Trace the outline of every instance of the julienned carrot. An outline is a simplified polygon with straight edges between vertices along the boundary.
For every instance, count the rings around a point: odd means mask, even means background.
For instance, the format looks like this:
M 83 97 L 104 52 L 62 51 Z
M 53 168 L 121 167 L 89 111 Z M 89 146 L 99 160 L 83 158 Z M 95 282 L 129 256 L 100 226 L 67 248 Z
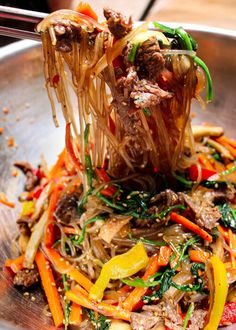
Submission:
M 210 161 L 207 157 L 206 155 L 202 154 L 200 154 L 198 158 L 199 163 L 202 165 L 203 165 L 203 167 L 209 170 L 215 171 L 214 170 L 214 169 Z
M 82 2 L 82 0 L 76 8 L 76 11 L 87 16 L 92 18 L 97 21 L 98 21 L 98 17 L 97 15 L 91 7 L 87 2 Z
M 189 256 L 191 261 L 196 262 L 204 263 L 209 259 L 210 255 L 211 254 L 205 251 L 199 250 L 190 250 L 189 252 Z
M 220 225 L 217 226 L 218 231 L 219 231 L 226 241 L 227 243 L 229 241 L 229 237 L 228 230 L 222 226 Z
M 88 292 L 93 285 L 93 284 L 90 280 L 76 269 L 76 268 L 63 258 L 61 256 L 57 251 L 51 248 L 47 248 L 45 247 L 44 251 L 49 259 L 56 267 L 58 272 L 61 272 L 62 274 L 66 274 L 65 273 L 78 283 L 84 288 L 85 288 Z
M 55 326 L 58 327 L 62 326 L 63 324 L 64 315 L 60 300 L 59 294 L 57 289 L 52 271 L 52 270 L 49 265 L 49 263 L 41 251 L 38 251 L 35 257 L 35 261 L 37 265 L 40 276 L 42 283 L 42 285 L 46 295 L 50 310 L 51 311 Z
M 232 155 L 232 156 L 236 158 L 236 151 L 235 147 L 232 146 L 225 137 L 220 137 L 216 139 L 216 141 L 225 147 Z
M 1 199 L 0 197 L 0 203 L 7 206 L 11 208 L 14 208 L 15 207 L 15 203 L 9 201 L 5 199 Z
M 11 269 L 14 273 L 16 273 L 22 269 L 23 269 L 24 254 L 18 257 L 19 258 L 13 259 L 7 259 L 5 262 L 5 267 L 7 267 Z
M 65 165 L 66 149 L 62 149 L 64 150 L 59 154 L 58 159 L 56 163 L 52 168 L 49 174 L 49 178 L 55 178 L 57 175 Z
M 69 324 L 76 325 L 80 325 L 82 321 L 82 307 L 80 305 L 73 302 L 71 306 L 71 309 L 69 319 Z
M 52 192 L 50 196 L 50 198 L 48 210 L 48 214 L 47 225 L 44 238 L 44 242 L 47 247 L 51 247 L 53 245 L 54 241 L 54 231 L 53 218 L 54 218 L 53 214 L 56 208 L 57 203 L 59 195 L 60 188 L 61 188 L 60 186 L 56 186 Z
M 91 301 L 91 300 L 76 289 L 71 289 L 73 290 L 70 290 L 65 293 L 68 300 L 69 300 L 86 308 L 91 309 L 103 315 L 110 317 L 121 319 L 126 321 L 130 321 L 130 312 L 119 307 L 109 304 L 102 302 L 99 303 Z
M 230 250 L 231 260 L 232 268 L 235 269 L 236 269 L 236 259 L 235 261 L 236 253 L 236 234 L 231 231 L 233 230 L 229 229 L 228 230 L 229 244 L 231 251 Z
M 218 142 L 221 142 L 226 143 L 230 145 L 235 148 L 236 148 L 236 140 L 231 139 L 225 136 L 220 136 L 222 137 L 217 138 Z
M 182 225 L 188 229 L 202 237 L 205 240 L 211 243 L 212 241 L 213 240 L 211 235 L 204 230 L 200 228 L 200 227 L 183 216 L 180 215 L 174 212 L 173 211 L 170 215 L 170 219 L 175 222 Z
M 127 297 L 123 303 L 123 306 L 126 310 L 131 311 L 135 310 L 135 308 L 139 303 L 142 297 L 148 290 L 148 288 L 146 288 L 136 287 Z M 142 278 L 143 280 L 147 280 L 158 271 L 159 267 L 160 267 L 158 263 L 158 257 L 159 256 L 155 255 L 151 258 L 149 265 L 149 266 L 146 271 Z
M 73 144 L 71 140 L 71 132 L 70 127 L 71 123 L 67 123 L 66 126 L 66 134 L 65 138 L 66 150 L 69 156 L 71 161 L 74 165 L 79 171 L 82 169 L 82 165 L 77 158 L 75 153 L 74 150 Z
M 167 266 L 169 262 L 170 257 L 173 251 L 172 250 L 170 246 L 161 246 L 158 258 L 158 265 L 161 266 Z

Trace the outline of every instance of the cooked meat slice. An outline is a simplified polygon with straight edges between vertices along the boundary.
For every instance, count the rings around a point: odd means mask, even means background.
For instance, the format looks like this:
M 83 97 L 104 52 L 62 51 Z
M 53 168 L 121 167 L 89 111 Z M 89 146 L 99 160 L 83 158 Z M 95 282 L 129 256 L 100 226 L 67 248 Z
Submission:
M 58 51 L 65 52 L 70 52 L 72 49 L 72 45 L 71 41 L 74 40 L 80 40 L 81 36 L 81 27 L 80 27 L 75 23 L 69 20 L 65 19 L 61 20 L 60 19 L 54 27 L 54 31 L 57 38 L 56 48 Z
M 115 10 L 105 8 L 104 11 L 104 15 L 107 21 L 108 27 L 110 31 L 114 36 L 117 39 L 119 39 L 123 37 L 127 34 L 132 30 L 132 21 L 130 17 L 128 20 L 127 20 L 125 16 L 118 12 L 114 11 Z
M 13 282 L 15 286 L 19 286 L 27 288 L 37 283 L 39 279 L 39 274 L 37 270 L 38 269 L 24 269 L 17 272 L 13 280 Z
M 77 211 L 79 196 L 77 192 L 76 192 L 68 194 L 64 194 L 59 200 L 56 208 L 55 215 L 58 221 L 67 224 L 71 222 L 73 220 L 78 217 L 78 213 Z
M 179 201 L 179 197 L 178 196 L 175 192 L 170 189 L 166 189 L 166 190 L 161 192 L 161 193 L 155 195 L 151 200 L 152 204 L 154 203 L 163 204 L 167 207 L 173 206 L 174 205 Z
M 183 330 L 183 326 L 182 328 L 183 321 L 181 317 L 177 311 L 177 307 L 175 303 L 174 303 L 169 299 L 165 299 L 164 301 L 156 305 L 145 305 L 143 306 L 143 310 L 151 312 L 156 316 L 158 316 L 162 318 L 162 320 L 167 327 L 171 329 L 179 330 Z
M 156 80 L 157 77 L 162 70 L 163 70 L 165 62 L 164 58 L 160 52 L 160 49 L 158 41 L 156 37 L 152 37 L 147 40 L 143 42 L 137 51 L 136 57 L 135 64 L 143 70 L 144 67 L 149 74 L 149 78 L 152 79 Z
M 155 330 L 155 329 L 158 325 L 162 324 L 162 320 L 161 317 L 157 316 L 155 316 L 152 312 L 148 312 L 144 311 L 145 312 L 137 313 L 131 313 L 131 326 L 133 330 L 141 330 L 139 329 L 146 330 Z
M 27 162 L 15 162 L 14 165 L 15 166 L 21 170 L 25 175 L 26 176 L 25 189 L 27 191 L 32 191 L 39 183 L 39 179 L 34 173 L 32 166 Z
M 179 195 L 191 210 L 194 214 L 196 218 L 196 222 L 199 226 L 204 227 L 211 230 L 212 228 L 216 226 L 217 221 L 221 218 L 221 214 L 219 210 L 215 205 L 214 207 L 213 201 L 214 195 L 208 192 L 201 193 L 200 189 L 190 196 L 184 193 L 179 193 Z
M 199 310 L 194 310 L 190 318 L 190 324 L 187 328 L 187 330 L 196 330 L 203 329 L 205 324 L 205 318 L 208 312 L 202 309 L 197 309 Z
M 170 93 L 161 89 L 158 85 L 157 83 L 153 83 L 145 79 L 143 79 L 138 81 L 137 82 L 134 86 L 133 90 L 130 94 L 130 96 L 134 101 L 135 105 L 139 108 L 147 108 L 156 106 L 160 104 L 163 99 L 168 99 L 174 96 Z

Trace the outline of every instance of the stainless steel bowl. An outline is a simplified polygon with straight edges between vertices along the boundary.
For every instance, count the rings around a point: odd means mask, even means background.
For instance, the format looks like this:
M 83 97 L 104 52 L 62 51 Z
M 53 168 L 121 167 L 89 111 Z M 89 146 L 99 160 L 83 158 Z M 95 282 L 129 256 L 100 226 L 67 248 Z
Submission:
M 4 48 L 0 49 L 0 71 L 1 75 L 0 86 L 0 125 L 5 129 L 0 138 L 0 191 L 5 192 L 10 200 L 17 202 L 17 195 L 22 189 L 22 176 L 15 177 L 11 175 L 13 162 L 17 160 L 26 160 L 36 165 L 42 153 L 50 164 L 55 160 L 63 145 L 64 123 L 60 116 L 61 128 L 55 129 L 51 117 L 50 106 L 44 84 L 42 61 L 42 52 L 40 44 L 27 41 L 21 41 Z M 218 125 L 223 126 L 228 136 L 236 137 L 235 127 L 236 111 L 236 98 L 235 94 L 236 80 L 236 31 L 231 31 L 191 25 L 184 26 L 197 40 L 199 44 L 198 54 L 207 64 L 212 74 L 214 85 L 214 100 L 205 110 L 201 110 L 197 103 L 193 102 L 193 110 L 197 115 L 194 121 L 199 122 L 208 122 Z M 12 287 L 10 279 L 0 270 L 0 329 L 15 329 L 19 326 L 25 329 L 54 329 L 50 320 L 43 312 L 44 304 L 43 297 L 38 291 L 29 296 L 23 295 Z M 15 222 L 19 208 L 10 209 L 0 204 L 0 265 L 4 265 L 4 259 L 17 256 L 17 251 L 14 243 L 17 233 Z M 11 148 L 7 146 L 7 137 L 14 137 L 16 146 Z M 9 108 L 9 114 L 3 114 L 2 110 L 3 106 Z

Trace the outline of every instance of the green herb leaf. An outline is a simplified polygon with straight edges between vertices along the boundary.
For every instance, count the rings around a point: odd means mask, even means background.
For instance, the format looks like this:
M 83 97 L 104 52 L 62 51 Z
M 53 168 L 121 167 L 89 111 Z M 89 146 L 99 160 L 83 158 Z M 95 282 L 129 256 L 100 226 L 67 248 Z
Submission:
M 146 116 L 151 116 L 152 114 L 150 108 L 146 107 L 147 108 L 143 108 L 143 111 Z
M 86 308 L 83 309 L 87 312 L 87 313 L 92 323 L 95 328 L 95 330 L 108 330 L 110 326 L 110 320 L 105 316 L 100 314 L 99 313 L 97 318 L 95 318 L 95 314 L 94 311 Z
M 135 61 L 135 57 L 138 49 L 140 45 L 140 43 L 135 43 L 137 44 L 133 44 L 131 49 L 128 55 L 128 61 L 133 63 Z
M 81 233 L 78 239 L 77 240 L 73 240 L 73 243 L 76 245 L 80 245 L 84 240 L 86 231 L 86 227 L 87 225 L 100 220 L 104 220 L 104 217 L 102 216 L 96 216 L 90 219 L 85 222 L 84 223 L 82 227 Z
M 194 309 L 194 304 L 192 301 L 189 306 L 183 322 L 183 328 L 186 329 L 192 313 Z
M 220 222 L 222 222 L 225 227 L 229 227 L 233 230 L 236 231 L 236 210 L 232 209 L 229 205 L 230 204 L 225 203 L 221 205 L 218 205 L 219 210 L 221 214 L 221 217 Z

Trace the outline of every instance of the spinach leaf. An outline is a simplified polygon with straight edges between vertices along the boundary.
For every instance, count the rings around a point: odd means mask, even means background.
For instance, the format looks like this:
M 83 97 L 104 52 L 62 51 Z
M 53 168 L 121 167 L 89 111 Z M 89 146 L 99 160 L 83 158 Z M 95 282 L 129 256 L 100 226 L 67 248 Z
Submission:
M 225 227 L 229 227 L 233 230 L 236 231 L 236 210 L 234 210 L 228 205 L 230 204 L 225 203 L 224 204 L 218 205 L 219 210 L 221 214 L 221 218 L 220 221 Z
M 98 315 L 96 318 L 95 315 L 94 311 L 86 308 L 83 309 L 87 312 L 87 313 L 90 319 L 96 330 L 108 330 L 110 326 L 110 321 L 106 316 L 99 314 Z

